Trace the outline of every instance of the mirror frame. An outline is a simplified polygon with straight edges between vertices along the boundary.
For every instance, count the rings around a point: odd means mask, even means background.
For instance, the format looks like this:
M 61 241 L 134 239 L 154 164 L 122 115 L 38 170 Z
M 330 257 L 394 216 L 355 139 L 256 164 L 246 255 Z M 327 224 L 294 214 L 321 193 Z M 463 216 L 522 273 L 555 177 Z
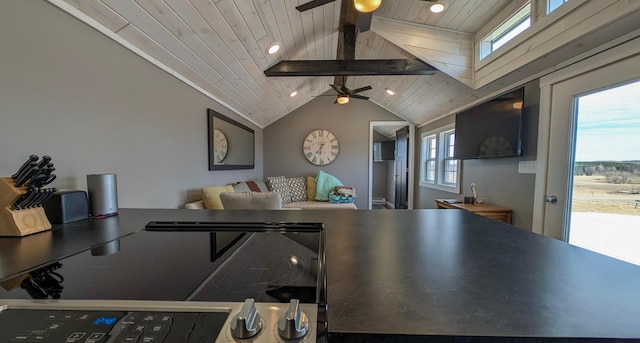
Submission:
M 254 130 L 242 124 L 219 113 L 211 109 L 207 109 L 207 118 L 208 126 L 207 124 L 208 150 L 208 158 L 209 170 L 223 170 L 246 169 L 255 169 L 255 134 Z M 213 131 L 215 128 L 215 120 L 221 120 L 233 125 L 251 134 L 251 164 L 234 165 L 222 164 L 214 164 L 214 154 Z M 227 144 L 232 145 L 232 141 Z

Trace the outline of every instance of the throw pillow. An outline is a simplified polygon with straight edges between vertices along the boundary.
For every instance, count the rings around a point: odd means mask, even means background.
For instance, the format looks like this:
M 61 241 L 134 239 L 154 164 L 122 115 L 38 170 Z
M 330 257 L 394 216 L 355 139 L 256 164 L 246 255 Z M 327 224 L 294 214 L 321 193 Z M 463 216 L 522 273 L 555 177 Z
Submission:
M 316 182 L 315 177 L 309 177 L 311 176 L 307 177 L 307 200 L 311 201 L 315 201 L 316 189 L 317 185 Z
M 267 210 L 282 209 L 280 193 L 275 192 L 250 192 L 224 192 L 220 194 L 220 198 L 226 210 L 227 209 L 265 209 Z
M 282 199 L 282 205 L 286 204 L 291 203 L 291 195 L 288 181 L 286 179 L 284 176 L 278 176 L 274 177 L 267 177 L 267 185 L 270 191 L 277 192 L 279 193 Z
M 233 192 L 234 190 L 230 184 L 225 186 L 221 186 L 203 187 L 201 190 L 202 194 L 202 198 L 206 209 L 223 209 L 222 203 L 220 199 L 220 193 L 225 192 Z
M 339 180 L 334 176 L 330 174 L 323 172 L 324 171 L 319 171 L 316 177 L 316 194 L 315 199 L 318 201 L 329 201 L 329 193 L 334 190 L 335 186 L 341 186 L 343 185 L 340 180 Z
M 289 186 L 291 197 L 291 202 L 297 202 L 306 201 L 307 197 L 306 182 L 305 177 L 296 177 L 292 178 L 287 178 Z
M 259 192 L 268 192 L 269 190 L 267 186 L 264 181 L 260 180 L 256 180 L 252 181 L 247 181 L 247 184 L 252 191 Z
M 246 182 L 238 182 L 232 186 L 235 193 L 236 192 L 249 192 L 251 191 Z
M 265 181 L 258 180 L 254 181 L 249 181 L 239 182 L 233 185 L 234 191 L 235 192 L 269 192 L 268 188 L 264 182 Z

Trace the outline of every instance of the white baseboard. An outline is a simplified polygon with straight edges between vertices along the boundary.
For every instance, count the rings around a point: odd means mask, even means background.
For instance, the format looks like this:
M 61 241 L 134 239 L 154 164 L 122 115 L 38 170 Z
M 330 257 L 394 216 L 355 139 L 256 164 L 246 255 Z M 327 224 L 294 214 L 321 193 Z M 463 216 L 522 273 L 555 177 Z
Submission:
M 393 208 L 391 209 L 395 208 L 395 204 L 391 202 L 387 201 L 386 204 L 386 206 L 389 208 Z
M 387 203 L 386 199 L 384 198 L 373 198 L 372 200 L 372 204 L 383 204 Z

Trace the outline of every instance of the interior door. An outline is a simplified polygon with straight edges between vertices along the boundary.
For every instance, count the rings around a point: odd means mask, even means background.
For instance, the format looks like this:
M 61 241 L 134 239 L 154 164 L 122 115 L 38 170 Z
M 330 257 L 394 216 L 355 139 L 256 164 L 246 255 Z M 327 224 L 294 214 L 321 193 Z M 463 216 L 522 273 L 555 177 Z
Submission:
M 408 184 L 409 170 L 408 163 L 409 159 L 408 155 L 409 137 L 409 128 L 408 126 L 396 131 L 396 145 L 395 168 L 395 199 L 394 204 L 396 209 L 408 209 Z
M 640 78 L 640 49 L 636 46 L 630 49 L 614 49 L 607 51 L 571 68 L 560 75 L 551 75 L 541 80 L 541 106 L 538 149 L 538 172 L 536 176 L 536 202 L 534 208 L 534 231 L 548 236 L 567 241 L 571 210 L 571 185 L 574 161 L 575 127 L 575 115 L 577 108 L 577 100 L 579 96 L 627 83 Z

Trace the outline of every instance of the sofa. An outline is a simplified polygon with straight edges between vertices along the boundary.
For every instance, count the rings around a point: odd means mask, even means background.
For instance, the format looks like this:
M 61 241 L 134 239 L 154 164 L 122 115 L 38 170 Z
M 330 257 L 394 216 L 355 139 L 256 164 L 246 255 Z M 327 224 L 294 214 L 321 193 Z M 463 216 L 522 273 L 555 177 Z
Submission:
M 266 199 L 267 195 L 259 196 L 250 193 L 263 193 L 270 192 L 277 193 L 280 200 L 282 209 L 345 209 L 356 210 L 357 206 L 353 202 L 353 196 L 340 196 L 334 192 L 335 186 L 344 186 L 334 175 L 320 171 L 316 176 L 296 177 L 275 176 L 266 178 L 266 182 L 261 180 L 244 181 L 222 186 L 202 187 L 202 200 L 188 203 L 183 206 L 188 209 L 226 209 L 221 198 L 221 193 L 246 193 L 241 196 L 227 201 L 234 204 L 242 204 L 235 208 L 258 209 L 274 209 L 273 205 L 266 205 L 265 201 L 273 203 L 273 198 Z

